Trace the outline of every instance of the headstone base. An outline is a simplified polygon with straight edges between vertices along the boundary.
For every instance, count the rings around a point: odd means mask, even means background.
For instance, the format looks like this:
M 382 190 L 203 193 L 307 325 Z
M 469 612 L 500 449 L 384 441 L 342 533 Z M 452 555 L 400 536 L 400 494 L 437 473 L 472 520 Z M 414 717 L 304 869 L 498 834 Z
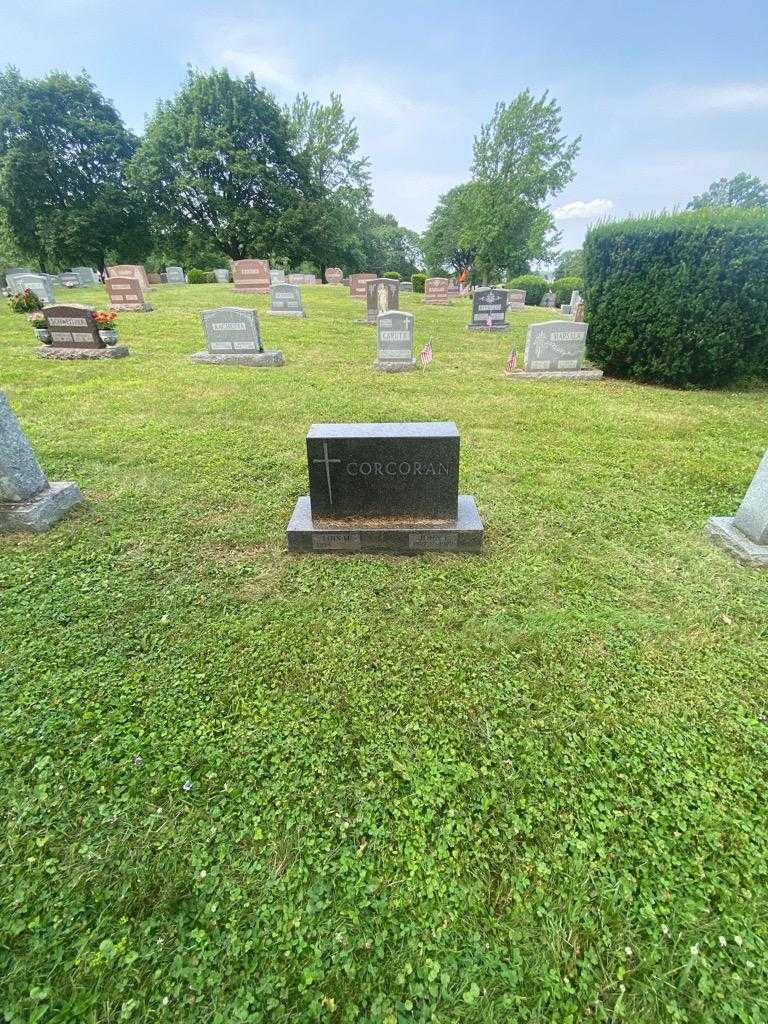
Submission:
M 83 495 L 76 483 L 66 481 L 53 482 L 42 492 L 26 502 L 14 503 L 0 503 L 0 533 L 29 532 L 43 532 L 47 530 L 62 518 L 68 510 L 83 501 Z
M 305 311 L 292 310 L 267 310 L 267 315 L 300 318 L 305 318 L 306 316 Z
M 269 294 L 269 286 L 257 287 L 240 287 L 236 286 L 233 291 L 237 294 Z
M 602 379 L 603 375 L 603 371 L 598 369 L 583 369 L 581 370 L 555 371 L 533 371 L 517 370 L 510 373 L 503 374 L 508 380 L 521 379 L 559 380 L 561 379 L 578 380 L 593 380 Z
M 57 360 L 94 360 L 117 359 L 129 356 L 129 347 L 122 345 L 108 346 L 104 348 L 71 348 L 48 345 L 37 347 L 37 354 L 42 358 Z
M 760 545 L 754 542 L 736 528 L 732 517 L 714 517 L 709 519 L 707 526 L 707 532 L 711 541 L 717 546 L 723 549 L 743 565 L 753 568 L 761 568 L 768 569 L 768 545 Z
M 412 521 L 395 519 L 379 520 L 362 519 L 348 520 L 312 520 L 310 496 L 299 497 L 287 529 L 288 551 L 300 553 L 367 553 L 416 554 L 428 551 L 463 553 L 480 553 L 482 549 L 483 527 L 474 498 L 468 495 L 458 495 L 458 519 L 437 523 L 428 520 Z
M 510 329 L 510 325 L 506 323 L 501 324 L 493 324 L 490 328 L 486 325 L 479 325 L 469 324 L 465 326 L 468 331 L 491 333 L 508 331 Z
M 207 351 L 202 351 L 192 355 L 190 360 L 196 363 L 228 365 L 238 365 L 258 367 L 279 367 L 284 366 L 284 360 L 282 352 L 277 350 L 258 353 L 211 353 Z
M 114 312 L 149 312 L 153 310 L 153 306 L 147 303 L 138 304 L 126 305 L 110 305 L 110 310 Z
M 373 364 L 373 368 L 380 372 L 395 373 L 411 371 L 416 369 L 416 363 L 415 359 L 407 360 L 389 361 L 376 359 Z
M 353 321 L 355 324 L 370 325 L 375 326 L 377 321 L 365 318 L 360 319 L 356 319 Z

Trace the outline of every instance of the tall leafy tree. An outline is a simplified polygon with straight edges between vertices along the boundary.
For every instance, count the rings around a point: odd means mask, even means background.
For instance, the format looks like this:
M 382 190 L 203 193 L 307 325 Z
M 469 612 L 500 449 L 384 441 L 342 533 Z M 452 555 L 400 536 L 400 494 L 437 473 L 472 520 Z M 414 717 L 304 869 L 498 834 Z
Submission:
M 694 196 L 687 206 L 688 210 L 694 210 L 709 207 L 768 207 L 768 185 L 755 176 L 742 172 L 730 179 L 722 178 L 712 183 L 704 193 Z
M 440 197 L 438 203 L 430 217 L 423 241 L 424 253 L 429 272 L 441 275 L 447 271 L 458 273 L 471 270 L 476 254 L 476 235 L 474 221 L 474 206 L 473 183 L 469 182 L 455 187 Z
M 140 256 L 150 241 L 138 199 L 127 186 L 125 169 L 138 144 L 111 103 L 102 97 L 86 74 L 73 77 L 57 71 L 39 80 L 25 80 L 16 69 L 9 68 L 0 74 L 0 206 L 15 246 L 44 270 L 79 262 L 93 262 L 103 267 L 107 251 L 119 252 L 124 258 Z
M 294 152 L 290 124 L 271 94 L 259 87 L 252 74 L 243 79 L 232 78 L 225 69 L 203 74 L 190 69 L 185 85 L 174 99 L 159 104 L 130 166 L 130 178 L 144 191 L 156 228 L 170 245 L 176 232 L 187 237 L 190 231 L 206 246 L 234 259 L 283 251 L 292 259 L 301 259 L 304 249 L 301 233 L 307 221 L 301 205 L 317 198 L 306 162 Z
M 574 250 L 566 250 L 558 255 L 554 274 L 556 279 L 575 276 L 584 277 L 584 258 L 582 249 L 576 249 Z

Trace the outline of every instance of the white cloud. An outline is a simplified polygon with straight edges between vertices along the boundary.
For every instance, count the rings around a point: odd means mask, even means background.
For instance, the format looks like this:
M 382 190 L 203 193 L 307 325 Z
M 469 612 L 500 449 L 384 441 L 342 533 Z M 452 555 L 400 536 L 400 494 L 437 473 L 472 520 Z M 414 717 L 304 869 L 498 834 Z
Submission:
M 576 201 L 565 204 L 553 210 L 553 215 L 556 221 L 581 220 L 589 220 L 612 213 L 614 206 L 613 200 L 597 198 L 589 201 Z
M 714 113 L 731 113 L 768 110 L 768 83 L 758 82 L 751 83 L 743 82 L 685 88 L 659 88 L 654 90 L 653 95 L 654 105 L 658 110 L 671 116 Z
M 286 92 L 300 92 L 301 86 L 296 73 L 295 62 L 287 56 L 272 52 L 268 55 L 262 52 L 246 50 L 224 49 L 217 54 L 217 60 L 239 74 L 245 75 L 252 72 L 259 82 Z

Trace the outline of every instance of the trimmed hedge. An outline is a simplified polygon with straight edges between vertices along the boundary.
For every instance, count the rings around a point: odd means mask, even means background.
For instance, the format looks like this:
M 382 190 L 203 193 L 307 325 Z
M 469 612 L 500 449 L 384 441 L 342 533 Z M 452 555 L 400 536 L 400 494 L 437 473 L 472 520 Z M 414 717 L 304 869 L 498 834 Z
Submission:
M 382 274 L 382 278 L 400 280 L 401 276 L 399 272 L 385 272 Z
M 590 327 L 587 343 L 587 356 L 613 376 L 680 387 L 720 386 L 747 374 L 765 376 L 768 371 L 768 211 L 732 208 L 654 215 L 597 226 L 589 231 L 584 248 L 587 283 L 585 298 Z
M 428 276 L 424 273 L 415 273 L 411 275 L 411 281 L 414 293 L 424 293 L 425 289 L 425 283 Z
M 525 304 L 531 306 L 539 306 L 544 295 L 549 289 L 549 283 L 543 276 L 532 274 L 526 274 L 511 279 L 506 283 L 505 288 L 510 289 L 522 289 L 526 291 L 526 295 Z
M 198 269 L 190 269 L 187 274 L 187 284 L 202 284 L 215 283 L 215 274 L 211 271 L 205 271 Z
M 555 293 L 557 306 L 569 303 L 573 291 L 578 290 L 583 296 L 584 286 L 584 279 L 577 276 L 571 276 L 558 279 L 552 283 L 551 288 Z

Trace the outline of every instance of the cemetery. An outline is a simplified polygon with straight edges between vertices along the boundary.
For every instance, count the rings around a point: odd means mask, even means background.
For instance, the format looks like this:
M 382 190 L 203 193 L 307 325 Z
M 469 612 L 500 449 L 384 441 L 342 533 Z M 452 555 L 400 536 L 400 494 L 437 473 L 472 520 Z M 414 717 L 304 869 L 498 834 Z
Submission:
M 549 92 L 496 102 L 457 162 L 469 175 L 453 184 L 436 140 L 424 167 L 416 162 L 421 136 L 464 123 L 459 89 L 451 118 L 425 97 L 349 88 L 371 106 L 379 148 L 402 154 L 389 187 L 405 205 L 440 189 L 418 232 L 378 206 L 356 121 L 337 96 L 274 96 L 256 74 L 194 69 L 135 136 L 86 74 L 25 78 L 11 66 L 0 75 L 0 772 L 3 809 L 0 1010 L 9 1023 L 509 1024 L 760 1024 L 768 1019 L 768 827 L 766 823 L 768 526 L 768 183 L 742 172 L 663 212 L 629 215 L 592 192 L 568 193 L 582 142 Z M 643 151 L 644 175 L 610 170 L 617 187 L 664 179 Z M 438 39 L 418 25 L 419 61 Z M 277 23 L 286 38 L 297 11 L 283 8 Z

